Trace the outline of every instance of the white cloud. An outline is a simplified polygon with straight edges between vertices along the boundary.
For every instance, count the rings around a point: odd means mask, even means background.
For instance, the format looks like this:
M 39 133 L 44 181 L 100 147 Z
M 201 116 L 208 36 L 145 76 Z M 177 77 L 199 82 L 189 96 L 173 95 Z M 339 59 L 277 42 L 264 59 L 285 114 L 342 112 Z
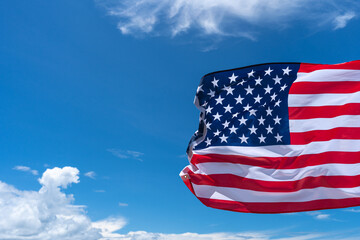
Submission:
M 90 178 L 95 179 L 96 175 L 97 174 L 93 171 L 88 171 L 90 172 L 87 172 L 84 174 L 85 176 Z
M 139 161 L 143 161 L 140 157 L 144 155 L 145 154 L 137 151 L 128 150 L 124 150 L 112 148 L 113 149 L 107 149 L 107 151 L 111 153 L 115 156 L 119 158 L 124 159 L 130 158 L 135 159 Z
M 325 214 L 321 212 L 317 211 L 313 211 L 315 212 L 308 212 L 307 214 L 314 217 L 315 219 L 320 220 L 326 220 L 330 219 L 330 214 Z
M 72 195 L 67 195 L 62 192 L 60 188 L 65 188 L 71 184 L 79 182 L 78 173 L 78 169 L 70 167 L 47 169 L 39 180 L 39 182 L 42 186 L 39 191 L 21 191 L 3 182 L 0 182 L 0 239 L 4 240 L 11 239 L 15 239 L 19 240 L 23 239 L 40 240 L 50 239 L 55 240 L 62 240 L 66 239 L 77 240 L 84 239 L 93 240 L 101 238 L 100 230 L 93 227 L 82 206 L 73 205 L 74 200 Z
M 120 202 L 117 204 L 121 207 L 127 207 L 129 205 L 126 203 L 122 203 Z
M 101 229 L 101 233 L 103 237 L 102 239 L 113 239 L 117 238 L 122 235 L 117 233 L 113 233 L 123 228 L 126 224 L 126 220 L 120 217 L 117 218 L 112 217 L 99 221 L 95 222 L 92 224 L 94 228 L 96 228 Z
M 34 175 L 38 175 L 38 171 L 36 170 L 31 169 L 30 167 L 24 166 L 16 166 L 12 169 L 25 172 L 28 172 Z
M 94 190 L 94 192 L 100 193 L 104 193 L 106 191 L 101 189 L 100 189 L 98 190 Z
M 348 208 L 350 209 L 346 209 L 343 211 L 350 212 L 359 213 L 360 211 L 360 209 Z
M 143 231 L 136 231 L 125 234 L 117 234 L 107 237 L 102 238 L 101 240 L 312 240 L 327 239 L 325 238 L 320 238 L 325 236 L 325 234 L 307 234 L 299 235 L 294 237 L 290 237 L 280 238 L 267 233 L 251 233 L 253 232 L 245 233 L 211 233 L 207 234 L 191 233 L 174 234 L 154 233 Z
M 65 188 L 72 183 L 78 183 L 79 181 L 79 170 L 76 168 L 70 167 L 66 167 L 60 168 L 56 167 L 52 169 L 47 169 L 39 180 L 39 183 L 43 186 L 41 190 L 45 191 L 49 189 L 51 190 L 55 188 L 57 189 L 60 187 Z
M 318 214 L 318 216 L 317 214 L 315 218 L 320 220 L 329 219 L 330 215 L 328 214 Z
M 340 234 L 344 240 L 344 233 L 305 233 L 293 234 L 289 237 L 285 237 L 283 231 L 268 233 L 270 232 L 216 233 L 209 233 L 205 234 L 193 233 L 180 233 L 176 234 L 160 233 L 156 233 L 141 231 L 135 231 L 121 234 L 117 232 L 127 224 L 127 219 L 120 217 L 111 217 L 101 220 L 93 222 L 87 215 L 84 209 L 84 206 L 74 205 L 74 195 L 66 194 L 61 190 L 66 188 L 72 184 L 79 183 L 79 169 L 72 167 L 66 167 L 60 168 L 56 167 L 52 169 L 47 169 L 39 179 L 41 187 L 38 191 L 23 191 L 0 181 L 0 240 L 7 240 L 99 240 L 231 240 L 302 240 L 339 239 Z M 313 212 L 311 215 L 320 219 L 328 218 L 322 212 Z M 118 206 L 123 206 L 128 205 L 120 202 Z
M 355 16 L 353 12 L 349 12 L 344 15 L 339 16 L 338 12 L 347 12 L 347 9 L 359 9 L 359 4 L 356 0 L 342 1 L 332 1 L 320 0 L 315 2 L 310 0 L 224 0 L 220 1 L 216 0 L 142 0 L 97 0 L 97 2 L 106 8 L 109 15 L 116 17 L 118 20 L 118 29 L 124 34 L 139 34 L 170 35 L 175 36 L 179 34 L 193 30 L 205 35 L 230 36 L 240 36 L 254 39 L 254 32 L 263 27 L 268 27 L 274 29 L 281 29 L 295 22 L 306 22 L 309 26 L 313 26 L 317 24 L 329 24 L 333 21 L 336 28 L 340 28 L 345 27 L 347 22 Z
M 334 29 L 340 29 L 346 27 L 347 23 L 356 16 L 354 12 L 348 12 L 342 15 L 337 16 L 334 20 Z

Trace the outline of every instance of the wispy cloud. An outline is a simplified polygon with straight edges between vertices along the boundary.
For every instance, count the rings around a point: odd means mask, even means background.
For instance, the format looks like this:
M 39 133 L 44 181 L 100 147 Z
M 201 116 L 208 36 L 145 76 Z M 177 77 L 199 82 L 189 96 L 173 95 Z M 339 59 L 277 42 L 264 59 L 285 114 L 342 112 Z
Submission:
M 314 217 L 315 219 L 320 220 L 328 220 L 332 219 L 329 217 L 332 215 L 328 214 L 325 214 L 321 212 L 317 211 L 313 211 L 315 212 L 308 212 L 307 214 Z
M 100 193 L 104 193 L 106 191 L 101 189 L 100 189 L 98 190 L 94 190 L 94 192 Z
M 350 209 L 344 209 L 344 211 L 349 212 L 360 213 L 360 209 L 348 208 Z
M 84 175 L 87 177 L 92 178 L 90 179 L 95 179 L 96 175 L 97 174 L 93 171 L 88 171 L 90 172 L 86 172 Z
M 355 13 L 351 11 L 352 12 L 348 12 L 342 15 L 337 16 L 334 20 L 333 22 L 334 24 L 334 29 L 340 29 L 346 27 L 347 23 L 357 15 Z
M 264 27 L 276 30 L 285 28 L 290 26 L 296 22 L 304 22 L 306 25 L 313 26 L 320 23 L 329 25 L 334 24 L 336 29 L 345 27 L 347 22 L 355 16 L 354 12 L 350 12 L 349 9 L 353 11 L 360 8 L 358 1 L 354 0 L 342 1 L 329 1 L 321 0 L 316 2 L 309 0 L 270 0 L 266 1 L 258 0 L 225 0 L 221 1 L 211 0 L 199 0 L 195 1 L 181 0 L 97 0 L 97 2 L 106 8 L 109 15 L 116 17 L 118 20 L 118 29 L 124 34 L 133 34 L 131 35 L 146 34 L 176 36 L 180 34 L 192 31 L 201 35 L 243 37 L 251 39 L 255 39 L 257 32 Z
M 121 207 L 127 207 L 129 205 L 126 203 L 119 202 L 118 205 Z
M 36 170 L 31 169 L 30 167 L 24 166 L 16 166 L 12 169 L 25 172 L 28 172 L 34 175 L 38 175 L 38 171 Z
M 137 151 L 128 150 L 124 150 L 113 148 L 111 149 L 107 149 L 107 151 L 111 153 L 115 156 L 122 159 L 126 159 L 130 158 L 131 159 L 135 159 L 139 161 L 144 161 L 140 158 L 145 154 Z

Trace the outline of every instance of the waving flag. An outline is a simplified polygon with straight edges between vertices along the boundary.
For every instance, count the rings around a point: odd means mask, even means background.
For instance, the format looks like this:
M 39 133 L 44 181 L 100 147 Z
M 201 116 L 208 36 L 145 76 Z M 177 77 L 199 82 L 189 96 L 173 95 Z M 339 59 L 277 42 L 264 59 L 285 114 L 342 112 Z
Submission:
M 210 207 L 242 212 L 267 213 L 281 213 L 347 207 L 360 205 L 360 60 L 341 64 L 331 65 L 300 63 L 274 63 L 257 65 L 211 73 L 204 76 L 197 90 L 195 104 L 201 112 L 199 128 L 191 140 L 187 151 L 190 163 L 180 174 L 184 182 L 200 201 Z

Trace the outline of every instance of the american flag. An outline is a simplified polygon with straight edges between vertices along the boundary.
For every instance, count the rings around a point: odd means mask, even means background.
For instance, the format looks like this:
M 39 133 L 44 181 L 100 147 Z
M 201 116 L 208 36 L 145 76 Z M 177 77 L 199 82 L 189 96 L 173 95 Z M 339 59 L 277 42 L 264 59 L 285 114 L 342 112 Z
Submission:
M 256 65 L 211 73 L 203 77 L 196 93 L 195 104 L 201 112 L 199 127 L 190 142 L 187 151 L 190 163 L 179 175 L 197 198 L 206 206 L 234 211 L 260 213 L 282 213 L 347 207 L 360 205 L 360 60 L 346 63 L 331 65 L 300 63 L 273 63 Z

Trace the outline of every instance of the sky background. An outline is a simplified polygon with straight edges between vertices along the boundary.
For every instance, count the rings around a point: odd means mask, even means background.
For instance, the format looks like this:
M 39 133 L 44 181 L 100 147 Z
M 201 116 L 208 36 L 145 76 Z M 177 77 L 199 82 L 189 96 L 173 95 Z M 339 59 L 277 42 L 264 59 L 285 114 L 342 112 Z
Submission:
M 359 208 L 343 209 L 291 214 L 244 214 L 208 208 L 201 204 L 184 185 L 178 174 L 188 163 L 185 153 L 188 142 L 197 128 L 199 112 L 192 103 L 201 77 L 210 72 L 268 62 L 303 62 L 332 64 L 360 59 L 360 5 L 359 1 L 259 0 L 200 0 L 196 1 L 178 0 L 134 0 L 130 1 L 108 0 L 31 0 L 0 1 L 0 160 L 0 239 L 101 239 L 105 240 L 144 239 L 259 239 L 295 240 L 320 239 L 360 239 Z

